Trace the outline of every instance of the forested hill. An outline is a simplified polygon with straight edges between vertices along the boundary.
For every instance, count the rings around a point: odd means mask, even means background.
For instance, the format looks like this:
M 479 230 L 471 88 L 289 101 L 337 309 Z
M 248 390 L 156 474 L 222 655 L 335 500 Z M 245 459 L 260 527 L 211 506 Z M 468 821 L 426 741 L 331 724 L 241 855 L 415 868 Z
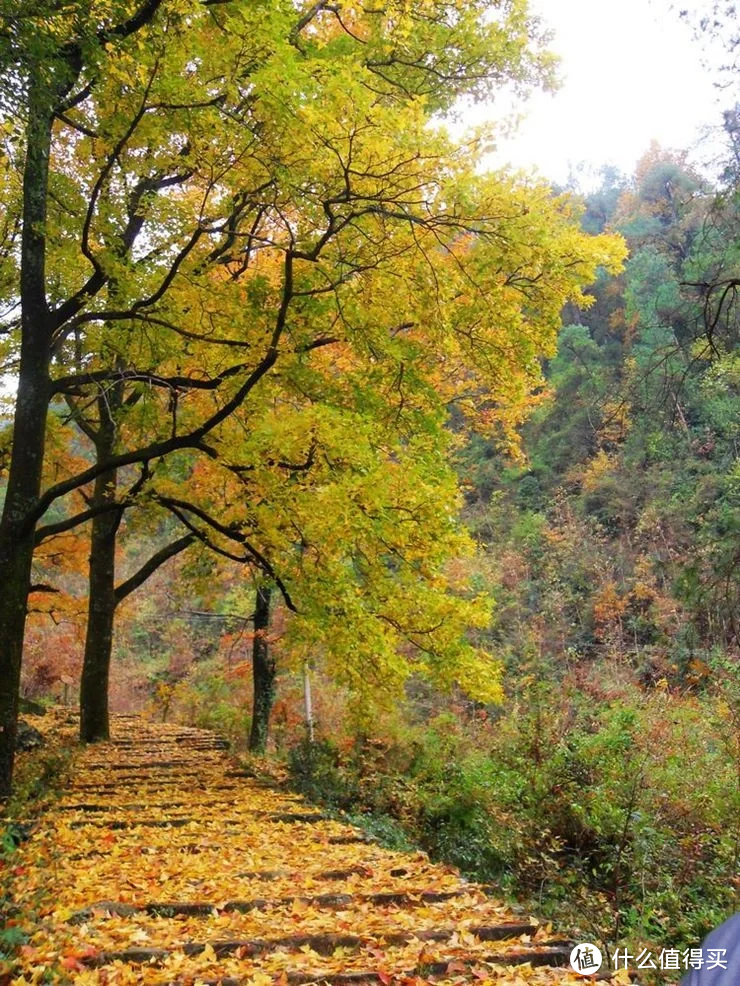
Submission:
M 630 179 L 606 170 L 604 185 L 586 199 L 585 228 L 615 228 L 625 235 L 631 253 L 621 277 L 602 276 L 592 290 L 596 301 L 589 310 L 566 309 L 556 357 L 547 364 L 548 392 L 524 428 L 525 463 L 511 467 L 491 445 L 475 439 L 461 455 L 461 474 L 467 486 L 468 519 L 482 539 L 490 543 L 498 580 L 499 644 L 517 654 L 527 645 L 560 665 L 618 657 L 643 685 L 694 689 L 722 674 L 723 660 L 738 647 L 740 537 L 738 452 L 740 445 L 737 264 L 740 247 L 736 163 L 727 165 L 719 190 L 688 165 L 685 155 L 652 147 Z M 736 146 L 738 118 L 728 114 L 725 125 Z

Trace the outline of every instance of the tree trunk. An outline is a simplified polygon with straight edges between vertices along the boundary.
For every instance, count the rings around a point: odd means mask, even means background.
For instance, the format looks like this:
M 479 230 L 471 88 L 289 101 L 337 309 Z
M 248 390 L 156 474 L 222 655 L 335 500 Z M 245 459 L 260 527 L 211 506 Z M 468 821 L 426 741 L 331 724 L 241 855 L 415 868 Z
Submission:
M 85 743 L 107 740 L 109 736 L 109 719 L 108 696 L 114 620 L 117 603 L 115 587 L 115 564 L 116 538 L 123 510 L 110 510 L 93 517 L 89 563 L 89 595 L 86 637 L 80 692 L 80 740 Z M 123 396 L 121 385 L 116 385 L 98 399 L 99 424 L 95 443 L 97 463 L 103 463 L 111 457 L 114 451 L 116 436 L 115 412 L 120 408 Z M 117 471 L 113 469 L 100 474 L 95 481 L 92 506 L 96 507 L 115 502 L 117 491 Z
M 80 692 L 80 739 L 84 744 L 109 739 L 109 710 L 108 703 L 110 666 L 112 649 L 114 617 L 117 603 L 115 593 L 115 564 L 116 536 L 120 521 L 120 512 L 113 511 L 95 516 L 92 526 L 89 568 L 89 596 L 87 629 Z M 102 473 L 96 480 L 93 503 L 97 504 L 114 499 L 116 490 L 116 471 Z
M 24 634 L 34 546 L 34 522 L 29 520 L 29 514 L 37 504 L 40 493 L 49 398 L 50 320 L 45 291 L 45 231 L 52 116 L 42 84 L 33 78 L 30 83 L 24 186 L 20 286 L 21 314 L 21 352 L 13 431 L 13 443 L 6 495 L 0 526 L 0 570 L 3 576 L 3 586 L 0 595 L 0 800 L 8 797 L 11 789 L 18 711 L 18 701 Z
M 254 622 L 253 665 L 253 676 L 254 692 L 252 721 L 248 750 L 262 754 L 265 750 L 268 736 L 269 722 L 275 695 L 275 686 L 276 664 L 270 654 L 269 643 L 267 637 L 270 621 L 270 600 L 272 591 L 271 587 L 261 587 L 257 589 Z

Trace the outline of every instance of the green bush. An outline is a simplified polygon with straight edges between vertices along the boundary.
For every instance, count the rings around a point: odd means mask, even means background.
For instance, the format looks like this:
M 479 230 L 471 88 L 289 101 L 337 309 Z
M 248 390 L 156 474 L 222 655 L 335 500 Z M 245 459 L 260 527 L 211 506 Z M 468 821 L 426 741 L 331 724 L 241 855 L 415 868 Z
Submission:
M 348 808 L 357 802 L 359 792 L 356 774 L 347 764 L 343 764 L 337 746 L 328 739 L 321 739 L 314 742 L 305 739 L 290 749 L 288 755 L 288 765 L 293 785 L 298 791 L 312 800 L 337 808 Z
M 470 877 L 498 883 L 528 907 L 614 947 L 696 947 L 704 934 L 736 908 L 732 882 L 737 868 L 740 798 L 737 788 L 735 735 L 730 704 L 720 696 L 682 697 L 625 686 L 615 695 L 593 697 L 567 683 L 558 688 L 533 679 L 516 702 L 493 721 L 479 722 L 448 714 L 437 716 L 427 727 L 395 723 L 383 739 L 355 738 L 345 749 L 328 740 L 293 747 L 288 762 L 295 786 L 317 802 L 355 811 L 357 820 L 393 846 L 406 840 L 455 865 Z

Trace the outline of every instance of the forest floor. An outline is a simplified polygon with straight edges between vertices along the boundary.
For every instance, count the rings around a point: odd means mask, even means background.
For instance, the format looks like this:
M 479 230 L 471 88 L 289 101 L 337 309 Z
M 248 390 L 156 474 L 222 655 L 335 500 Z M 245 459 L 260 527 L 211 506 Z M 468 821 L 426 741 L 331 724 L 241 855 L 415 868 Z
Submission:
M 15 969 L 2 978 L 7 983 L 145 984 L 191 986 L 216 983 L 291 986 L 317 982 L 336 986 L 484 982 L 517 986 L 584 983 L 567 967 L 573 942 L 553 933 L 552 928 L 501 903 L 487 886 L 468 883 L 450 866 L 432 864 L 424 854 L 388 851 L 353 827 L 326 816 L 290 792 L 249 775 L 224 750 L 225 744 L 206 731 L 115 716 L 111 742 L 90 747 L 76 756 L 68 787 L 33 824 L 29 836 L 12 856 L 13 910 L 8 920 L 24 932 Z

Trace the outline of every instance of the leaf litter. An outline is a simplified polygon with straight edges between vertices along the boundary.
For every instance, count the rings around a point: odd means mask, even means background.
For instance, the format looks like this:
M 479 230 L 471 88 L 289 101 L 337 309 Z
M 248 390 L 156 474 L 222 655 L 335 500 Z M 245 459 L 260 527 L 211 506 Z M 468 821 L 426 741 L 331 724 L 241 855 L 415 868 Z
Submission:
M 49 808 L 18 854 L 14 892 L 17 920 L 27 937 L 16 969 L 4 981 L 17 986 L 48 982 L 103 986 L 193 986 L 223 982 L 233 986 L 296 986 L 311 982 L 348 986 L 365 983 L 451 986 L 487 981 L 504 986 L 548 986 L 586 981 L 565 967 L 571 943 L 553 935 L 552 929 L 514 911 L 490 896 L 490 888 L 468 883 L 451 867 L 430 862 L 424 853 L 402 853 L 382 848 L 350 826 L 328 818 L 291 792 L 265 786 L 240 772 L 210 733 L 192 728 L 114 716 L 111 742 L 88 748 L 77 756 L 72 781 L 64 796 Z M 44 902 L 33 924 L 22 921 L 40 895 Z

